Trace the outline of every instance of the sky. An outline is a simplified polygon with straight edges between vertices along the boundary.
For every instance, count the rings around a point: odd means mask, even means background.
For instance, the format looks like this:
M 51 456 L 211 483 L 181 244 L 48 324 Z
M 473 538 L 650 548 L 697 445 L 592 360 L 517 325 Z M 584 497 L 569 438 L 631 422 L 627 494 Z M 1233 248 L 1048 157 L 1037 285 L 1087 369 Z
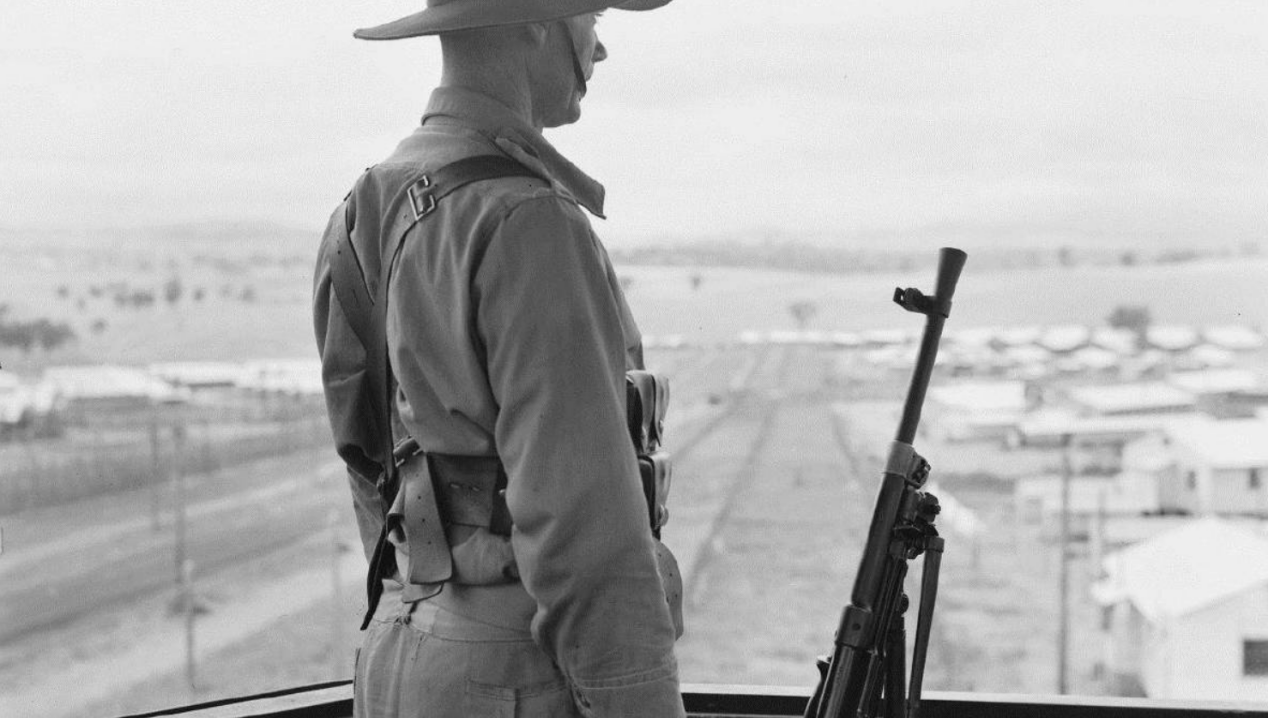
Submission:
M 608 188 L 607 215 L 599 233 L 619 239 L 749 235 L 859 237 L 961 231 L 998 239 L 1057 235 L 1093 238 L 1116 235 L 1249 239 L 1268 238 L 1268 4 L 1253 0 L 909 0 L 678 0 L 653 13 L 608 12 L 598 27 L 610 57 L 597 67 L 578 125 L 547 131 L 547 138 Z M 219 0 L 215 3 L 63 0 L 5 0 L 0 13 L 0 227 L 134 226 L 185 222 L 259 220 L 318 230 L 361 170 L 385 156 L 416 124 L 439 73 L 439 47 L 434 38 L 370 44 L 352 39 L 351 30 L 414 12 L 423 1 Z

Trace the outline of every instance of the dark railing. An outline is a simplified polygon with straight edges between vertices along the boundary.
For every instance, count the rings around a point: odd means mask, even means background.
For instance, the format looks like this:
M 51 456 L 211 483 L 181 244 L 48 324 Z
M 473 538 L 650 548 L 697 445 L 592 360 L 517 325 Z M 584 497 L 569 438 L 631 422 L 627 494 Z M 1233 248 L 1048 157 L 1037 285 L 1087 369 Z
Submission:
M 921 718 L 1268 718 L 1268 703 L 1157 700 L 1137 698 L 1086 697 L 927 691 L 921 702 Z M 180 716 L 184 718 L 350 718 L 352 711 L 351 685 L 347 682 L 337 682 L 211 703 L 180 707 L 131 717 L 136 718 L 157 718 L 161 716 Z M 691 718 L 744 718 L 755 716 L 800 718 L 809 696 L 809 689 L 773 687 L 689 684 L 684 687 L 684 703 Z

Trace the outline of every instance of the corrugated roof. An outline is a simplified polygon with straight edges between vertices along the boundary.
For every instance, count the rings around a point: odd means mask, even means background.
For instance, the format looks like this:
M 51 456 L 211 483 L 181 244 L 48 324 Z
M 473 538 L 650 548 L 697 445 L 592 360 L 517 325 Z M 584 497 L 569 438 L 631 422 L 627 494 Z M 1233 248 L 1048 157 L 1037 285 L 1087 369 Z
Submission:
M 1115 352 L 1121 355 L 1131 354 L 1137 349 L 1137 337 L 1135 333 L 1129 330 L 1121 328 L 1103 326 L 1093 329 L 1091 339 L 1092 344 Z
M 1188 351 L 1183 359 L 1183 363 L 1199 367 L 1214 368 L 1227 368 L 1236 363 L 1236 356 L 1233 351 L 1208 344 L 1201 344 Z
M 1002 343 L 1009 346 L 1016 346 L 1032 344 L 1038 340 L 1041 335 L 1043 330 L 1036 326 L 1019 326 L 1017 327 L 1009 327 L 1001 329 L 997 336 L 998 340 Z
M 1252 371 L 1241 369 L 1210 369 L 1196 371 L 1174 372 L 1166 379 L 1169 383 L 1183 390 L 1199 394 L 1222 393 L 1255 388 L 1259 385 L 1258 377 Z
M 1245 326 L 1233 325 L 1231 326 L 1209 327 L 1205 329 L 1203 333 L 1207 341 L 1224 348 L 1238 350 L 1245 350 L 1262 348 L 1267 343 L 1265 339 L 1260 333 Z
M 931 400 L 944 406 L 971 411 L 1007 411 L 1022 412 L 1026 406 L 1024 382 L 1019 381 L 1001 381 L 997 382 L 967 382 L 955 384 L 942 385 L 928 389 L 928 395 Z
M 1045 330 L 1036 341 L 1039 345 L 1047 349 L 1058 352 L 1066 352 L 1075 350 L 1087 344 L 1092 333 L 1088 327 L 1079 325 L 1052 326 Z
M 1120 354 L 1107 349 L 1091 346 L 1087 346 L 1073 352 L 1070 358 L 1086 369 L 1095 370 L 1112 368 L 1118 366 L 1122 360 Z
M 165 400 L 177 395 L 170 385 L 140 369 L 114 365 L 86 365 L 78 366 L 51 367 L 45 371 L 43 380 L 64 396 L 71 399 L 142 398 Z
M 1098 585 L 1094 593 L 1103 603 L 1129 599 L 1146 618 L 1156 623 L 1183 616 L 1268 582 L 1268 540 L 1253 530 L 1216 518 L 1202 518 L 1107 556 L 1103 562 L 1108 577 Z
M 1074 401 L 1101 414 L 1164 409 L 1180 409 L 1194 406 L 1196 402 L 1195 397 L 1188 392 L 1162 382 L 1146 382 L 1142 383 L 1088 386 L 1071 389 L 1070 396 Z
M 1195 346 L 1199 340 L 1198 332 L 1191 327 L 1175 325 L 1153 325 L 1146 328 L 1146 339 L 1151 345 L 1163 350 L 1172 351 L 1182 350 Z
M 1046 409 L 1031 414 L 1017 428 L 1027 440 L 1053 440 L 1068 434 L 1076 438 L 1093 438 L 1108 435 L 1136 434 L 1140 435 L 1162 431 L 1173 425 L 1198 420 L 1197 414 L 1156 414 L 1105 416 L 1080 416 L 1071 411 L 1059 409 Z
M 219 383 L 231 384 L 237 381 L 243 370 L 242 365 L 230 362 L 211 362 L 189 361 L 187 362 L 168 362 L 151 364 L 148 368 L 149 373 L 171 383 L 186 385 L 215 384 Z

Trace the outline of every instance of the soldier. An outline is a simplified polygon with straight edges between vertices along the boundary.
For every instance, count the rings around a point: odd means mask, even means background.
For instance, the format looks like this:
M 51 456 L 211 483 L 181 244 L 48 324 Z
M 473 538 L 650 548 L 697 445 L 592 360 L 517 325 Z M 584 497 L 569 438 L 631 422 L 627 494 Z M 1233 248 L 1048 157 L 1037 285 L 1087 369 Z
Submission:
M 419 126 L 388 158 L 366 171 L 332 217 L 323 239 L 315 278 L 314 313 L 328 408 L 338 451 L 348 465 L 358 524 L 371 566 L 366 631 L 355 665 L 355 716 L 683 716 L 673 644 L 682 627 L 675 603 L 682 597 L 671 555 L 653 538 L 626 418 L 624 372 L 642 366 L 641 338 L 608 258 L 584 211 L 602 218 L 604 189 L 562 156 L 542 137 L 541 129 L 576 122 L 593 68 L 608 54 L 595 33 L 597 14 L 606 9 L 651 10 L 669 0 L 429 0 L 425 11 L 354 34 L 374 41 L 439 34 L 443 56 L 443 74 Z

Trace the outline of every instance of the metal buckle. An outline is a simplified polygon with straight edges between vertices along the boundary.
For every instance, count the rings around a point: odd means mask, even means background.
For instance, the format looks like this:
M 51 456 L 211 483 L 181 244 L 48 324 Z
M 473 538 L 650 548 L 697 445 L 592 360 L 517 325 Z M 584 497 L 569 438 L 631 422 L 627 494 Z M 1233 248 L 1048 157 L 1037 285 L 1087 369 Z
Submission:
M 420 188 L 427 188 L 432 185 L 427 175 L 422 175 L 420 179 L 410 186 L 407 192 L 416 221 L 433 211 L 436 207 L 436 201 L 432 193 L 428 191 L 421 191 Z

